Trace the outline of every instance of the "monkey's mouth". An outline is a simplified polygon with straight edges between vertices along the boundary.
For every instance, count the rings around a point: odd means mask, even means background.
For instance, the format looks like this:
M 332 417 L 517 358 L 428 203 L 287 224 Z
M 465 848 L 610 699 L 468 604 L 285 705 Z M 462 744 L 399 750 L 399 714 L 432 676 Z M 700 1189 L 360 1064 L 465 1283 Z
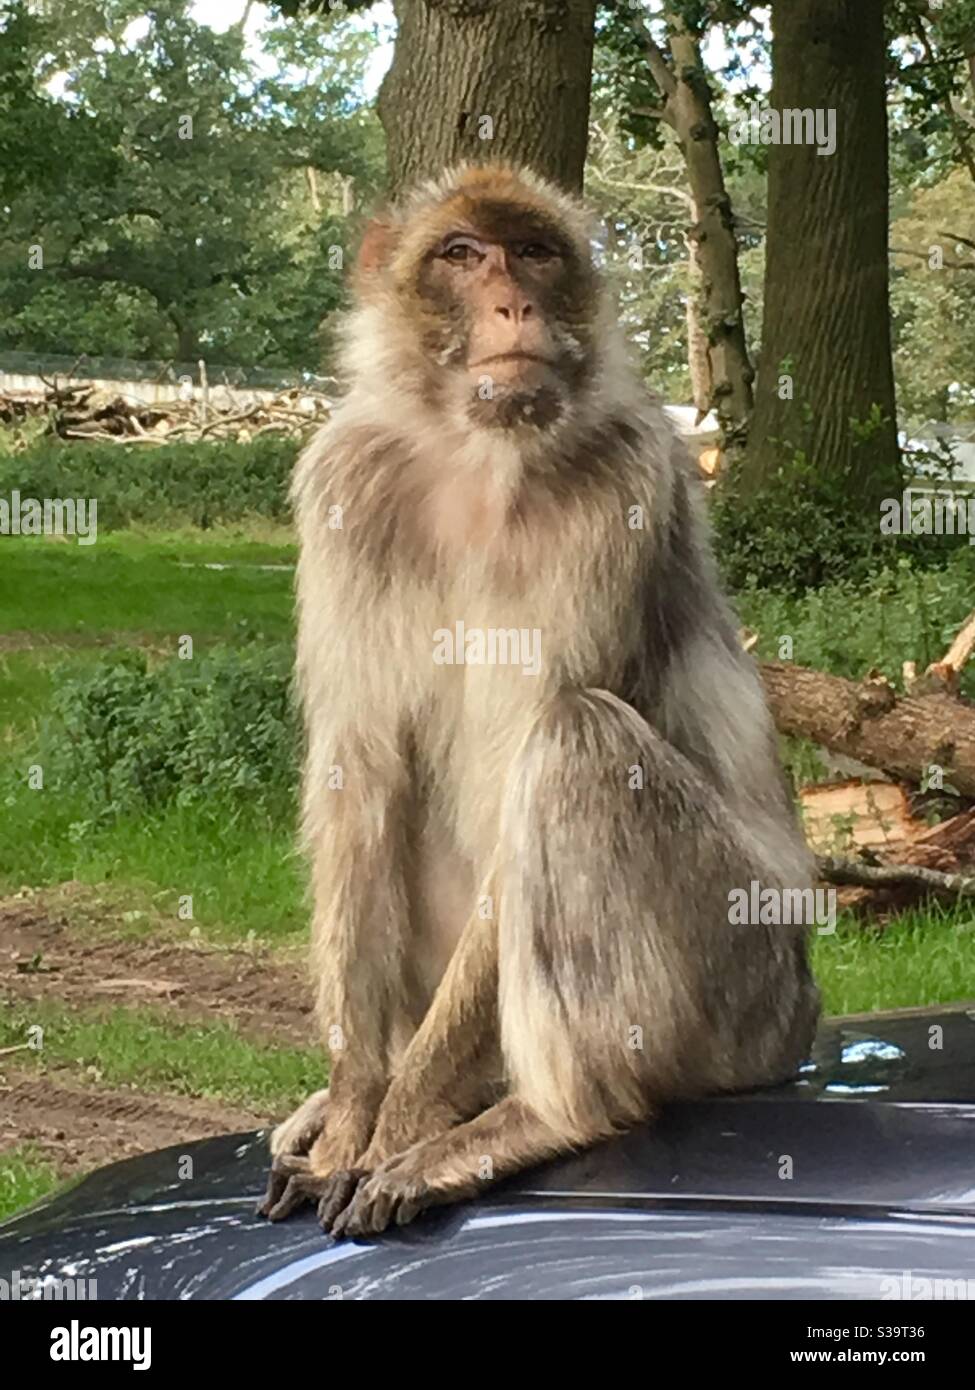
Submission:
M 469 364 L 471 370 L 477 369 L 490 363 L 509 361 L 523 361 L 551 367 L 555 365 L 549 358 L 529 351 L 514 350 L 506 352 L 494 354 Z

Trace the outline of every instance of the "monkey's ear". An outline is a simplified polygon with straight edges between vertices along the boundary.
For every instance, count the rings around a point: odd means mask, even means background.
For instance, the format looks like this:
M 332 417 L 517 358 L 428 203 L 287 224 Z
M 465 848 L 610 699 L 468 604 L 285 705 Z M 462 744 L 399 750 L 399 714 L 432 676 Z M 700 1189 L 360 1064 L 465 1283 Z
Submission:
M 386 268 L 393 253 L 397 239 L 396 230 L 390 222 L 375 218 L 370 220 L 365 229 L 356 261 L 356 271 L 359 277 L 369 277 Z

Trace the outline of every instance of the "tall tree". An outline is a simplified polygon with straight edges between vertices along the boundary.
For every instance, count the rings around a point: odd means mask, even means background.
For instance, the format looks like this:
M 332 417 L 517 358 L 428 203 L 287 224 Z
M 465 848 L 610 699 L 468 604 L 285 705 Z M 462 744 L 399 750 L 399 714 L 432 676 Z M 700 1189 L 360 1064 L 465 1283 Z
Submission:
M 393 62 L 380 91 L 378 111 L 387 136 L 389 190 L 394 195 L 420 178 L 435 175 L 457 161 L 502 157 L 525 163 L 568 188 L 581 188 L 586 147 L 596 0 L 394 0 L 398 29 Z M 328 0 L 280 0 L 286 13 L 328 8 Z M 347 0 L 346 8 L 367 9 L 363 0 Z
M 745 442 L 753 403 L 753 371 L 747 349 L 735 224 L 720 157 L 709 82 L 701 54 L 701 43 L 712 14 L 698 4 L 666 3 L 658 17 L 663 22 L 666 48 L 659 46 L 643 13 L 630 11 L 629 22 L 659 93 L 658 115 L 675 131 L 684 157 L 693 218 L 688 233 L 694 287 L 691 292 L 699 301 L 699 314 L 689 313 L 689 355 L 707 353 L 707 371 L 698 370 L 698 390 L 707 394 L 721 424 L 726 452 L 737 453 Z
M 822 155 L 814 143 L 769 146 L 767 247 L 761 361 L 749 449 L 739 477 L 744 493 L 753 495 L 799 455 L 820 480 L 842 490 L 848 502 L 867 504 L 891 493 L 899 478 L 888 293 L 888 145 L 885 87 L 884 0 L 772 0 L 773 76 L 771 109 L 835 110 L 836 152 Z
M 213 363 L 319 367 L 324 352 L 320 324 L 345 291 L 341 260 L 353 187 L 368 196 L 381 164 L 381 131 L 359 93 L 359 77 L 372 46 L 371 39 L 337 20 L 270 26 L 262 35 L 264 54 L 260 70 L 248 53 L 240 23 L 220 34 L 194 18 L 192 0 L 156 0 L 149 15 L 136 14 L 136 0 L 73 1 L 38 18 L 19 3 L 0 0 L 0 153 L 0 283 L 0 347 L 25 351 L 167 357 L 194 363 L 202 353 Z M 59 73 L 64 95 L 53 98 L 47 88 L 52 73 Z

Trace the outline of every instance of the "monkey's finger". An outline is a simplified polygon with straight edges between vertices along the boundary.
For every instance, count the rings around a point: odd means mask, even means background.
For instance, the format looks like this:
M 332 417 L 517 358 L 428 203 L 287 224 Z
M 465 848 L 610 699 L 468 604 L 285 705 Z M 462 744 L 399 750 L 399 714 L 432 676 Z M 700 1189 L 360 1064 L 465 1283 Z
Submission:
M 344 1233 L 349 1236 L 361 1236 L 378 1234 L 387 1229 L 400 1202 L 404 1200 L 402 1190 L 392 1183 L 388 1184 L 373 1182 L 361 1185 L 352 1202 L 342 1215 Z
M 366 1184 L 370 1179 L 366 1176 L 360 1179 L 346 1206 L 341 1210 L 333 1220 L 331 1227 L 331 1234 L 336 1240 L 352 1235 L 361 1233 L 357 1225 L 352 1224 L 355 1215 L 360 1202 L 360 1195 Z
M 268 1217 L 272 1208 L 276 1205 L 283 1193 L 288 1181 L 284 1175 L 276 1172 L 272 1169 L 269 1175 L 265 1194 L 257 1205 L 256 1212 L 259 1216 Z
M 342 1170 L 333 1175 L 326 1185 L 318 1206 L 318 1219 L 324 1231 L 330 1231 L 336 1218 L 348 1205 L 360 1181 L 365 1175 L 363 1170 Z
M 320 1181 L 307 1175 L 296 1175 L 289 1179 L 281 1197 L 267 1213 L 268 1219 L 275 1221 L 282 1220 L 310 1200 L 318 1196 L 320 1189 Z
M 269 1218 L 271 1211 L 278 1202 L 286 1189 L 290 1177 L 297 1173 L 307 1172 L 309 1168 L 309 1161 L 305 1156 L 285 1154 L 276 1156 L 272 1163 L 264 1196 L 256 1207 L 256 1214 Z
M 398 1226 L 404 1226 L 410 1223 L 425 1208 L 426 1203 L 418 1199 L 404 1199 L 397 1208 L 395 1219 Z

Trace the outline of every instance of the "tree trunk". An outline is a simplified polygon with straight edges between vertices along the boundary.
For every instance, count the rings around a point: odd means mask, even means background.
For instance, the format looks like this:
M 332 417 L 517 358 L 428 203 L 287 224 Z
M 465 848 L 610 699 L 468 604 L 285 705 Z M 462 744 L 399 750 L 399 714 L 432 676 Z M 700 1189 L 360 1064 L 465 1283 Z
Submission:
M 641 16 L 634 16 L 631 22 L 647 59 L 648 67 L 664 101 L 659 114 L 673 128 L 680 142 L 697 217 L 687 236 L 695 243 L 701 276 L 701 299 L 708 350 L 710 383 L 709 406 L 714 408 L 721 426 L 725 451 L 734 457 L 744 446 L 753 406 L 753 370 L 748 356 L 742 308 L 743 304 L 733 212 L 725 184 L 718 146 L 718 130 L 712 114 L 711 94 L 700 52 L 701 32 L 686 25 L 679 11 L 669 8 L 665 11 L 670 61 L 659 48 Z
M 821 476 L 834 479 L 850 504 L 871 505 L 896 492 L 899 476 L 888 296 L 888 149 L 885 95 L 884 0 L 774 0 L 771 109 L 835 110 L 836 152 L 820 155 L 817 144 L 771 144 L 769 154 L 765 305 L 757 399 L 741 481 L 744 492 L 753 494 L 800 450 Z M 879 407 L 880 422 L 864 428 Z
M 420 178 L 435 176 L 457 161 L 503 158 L 526 164 L 569 189 L 581 189 L 586 148 L 596 0 L 395 0 L 398 29 L 393 62 L 380 90 L 378 109 L 387 136 L 389 187 L 393 197 Z
M 701 267 L 698 241 L 690 235 L 686 237 L 688 254 L 689 287 L 686 300 L 687 358 L 691 387 L 692 400 L 700 418 L 705 416 L 711 408 L 713 386 L 710 356 L 710 346 L 704 322 L 702 303 L 704 288 L 703 273 Z
M 946 783 L 964 797 L 975 798 L 975 707 L 945 694 L 898 698 L 886 682 L 857 682 L 792 665 L 765 662 L 759 667 L 775 723 L 781 733 L 809 738 L 823 746 L 884 771 L 896 779 L 919 784 L 927 767 L 942 767 Z

